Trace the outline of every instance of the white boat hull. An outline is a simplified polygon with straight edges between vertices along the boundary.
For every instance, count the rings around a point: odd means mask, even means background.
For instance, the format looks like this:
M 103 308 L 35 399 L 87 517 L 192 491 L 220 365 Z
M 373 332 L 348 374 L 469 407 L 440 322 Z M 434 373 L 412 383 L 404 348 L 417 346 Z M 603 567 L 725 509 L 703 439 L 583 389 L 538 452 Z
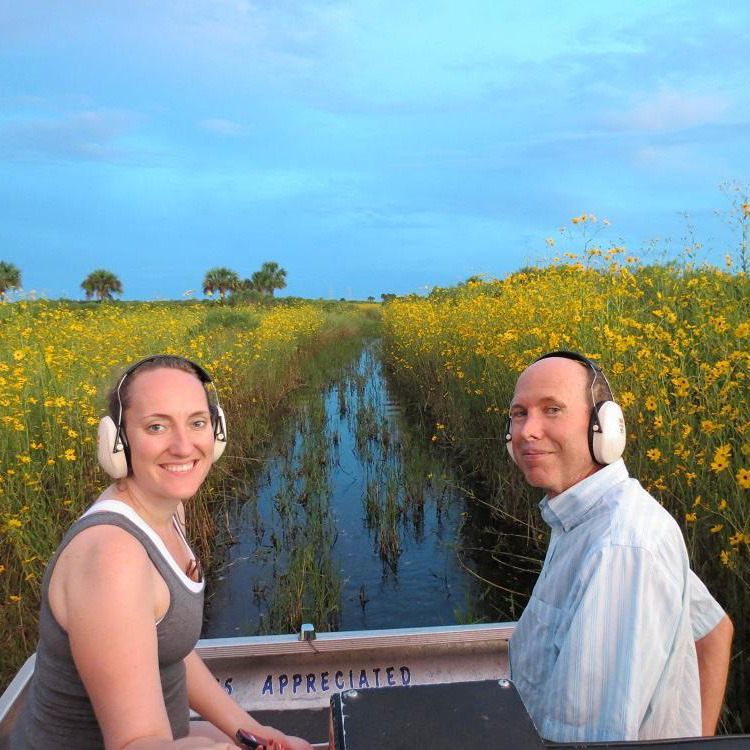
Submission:
M 313 640 L 300 640 L 297 635 L 228 638 L 198 641 L 197 649 L 215 677 L 243 708 L 260 720 L 309 739 L 315 748 L 327 748 L 331 697 L 339 693 L 353 694 L 361 689 L 447 684 L 504 680 L 509 675 L 508 641 L 513 631 L 514 623 L 330 633 L 321 633 Z M 647 742 L 578 743 L 567 745 L 539 741 L 528 747 L 592 749 L 637 747 L 641 750 L 746 750 L 750 745 L 750 735 Z M 33 655 L 22 668 L 0 698 L 0 750 L 6 750 L 10 731 L 21 709 L 34 668 Z M 503 716 L 504 721 L 514 721 L 514 716 Z
M 318 634 L 314 640 L 300 640 L 297 635 L 264 636 L 200 640 L 196 649 L 219 682 L 247 712 L 264 716 L 273 715 L 277 718 L 294 713 L 317 714 L 316 731 L 325 735 L 308 737 L 321 747 L 325 747 L 327 722 L 320 720 L 328 713 L 331 695 L 345 690 L 488 680 L 508 676 L 507 642 L 513 630 L 513 623 L 326 633 Z M 31 656 L 0 699 L 0 750 L 5 750 L 10 730 L 20 709 L 35 664 Z
M 512 631 L 512 624 L 487 625 L 330 633 L 320 633 L 315 640 L 301 641 L 295 636 L 217 639 L 199 641 L 197 650 L 219 681 L 247 711 L 328 707 L 331 694 L 344 690 L 494 679 L 508 675 L 507 641 Z

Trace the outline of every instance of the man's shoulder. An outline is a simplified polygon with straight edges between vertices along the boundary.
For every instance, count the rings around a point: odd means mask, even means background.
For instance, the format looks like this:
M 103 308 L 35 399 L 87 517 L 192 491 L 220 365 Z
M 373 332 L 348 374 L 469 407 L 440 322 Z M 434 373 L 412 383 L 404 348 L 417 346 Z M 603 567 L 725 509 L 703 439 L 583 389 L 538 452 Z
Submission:
M 610 520 L 610 541 L 612 545 L 635 547 L 654 552 L 660 551 L 667 545 L 684 548 L 684 542 L 680 528 L 670 513 L 634 478 L 629 478 L 612 486 L 602 495 L 602 502 Z

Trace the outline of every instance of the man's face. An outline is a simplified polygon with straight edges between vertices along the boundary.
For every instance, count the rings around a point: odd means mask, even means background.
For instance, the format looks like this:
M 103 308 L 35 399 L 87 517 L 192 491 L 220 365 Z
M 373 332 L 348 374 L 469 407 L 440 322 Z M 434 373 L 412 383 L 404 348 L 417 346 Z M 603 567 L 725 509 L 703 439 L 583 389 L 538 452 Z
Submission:
M 514 457 L 530 485 L 544 489 L 549 497 L 554 497 L 593 473 L 600 467 L 592 460 L 588 445 L 588 430 L 591 408 L 586 367 L 575 361 L 553 356 L 534 363 L 523 372 L 517 382 L 510 410 L 512 421 L 511 433 Z

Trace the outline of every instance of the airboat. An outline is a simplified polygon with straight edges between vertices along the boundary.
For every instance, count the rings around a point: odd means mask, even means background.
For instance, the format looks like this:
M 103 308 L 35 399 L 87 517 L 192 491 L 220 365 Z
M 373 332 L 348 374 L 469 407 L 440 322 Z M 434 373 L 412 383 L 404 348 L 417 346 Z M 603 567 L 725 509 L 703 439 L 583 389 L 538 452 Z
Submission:
M 509 677 L 508 644 L 515 623 L 497 623 L 362 631 L 316 633 L 312 625 L 303 625 L 298 634 L 205 639 L 197 643 L 197 650 L 221 686 L 261 723 L 273 725 L 288 733 L 307 738 L 317 750 L 405 750 L 464 747 L 509 750 L 636 748 L 643 750 L 737 750 L 750 748 L 750 735 L 651 741 L 558 744 L 541 739 Z M 21 710 L 36 661 L 32 654 L 0 698 L 0 750 L 6 750 L 10 731 Z

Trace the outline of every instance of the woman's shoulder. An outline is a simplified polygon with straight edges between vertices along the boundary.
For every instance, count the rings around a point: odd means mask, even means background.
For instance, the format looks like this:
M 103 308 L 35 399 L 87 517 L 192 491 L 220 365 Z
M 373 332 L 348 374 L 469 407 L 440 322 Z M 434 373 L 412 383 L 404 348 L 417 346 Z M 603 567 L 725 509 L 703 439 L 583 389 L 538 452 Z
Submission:
M 90 554 L 99 556 L 103 558 L 115 558 L 122 554 L 134 555 L 137 550 L 142 551 L 144 558 L 148 559 L 146 552 L 141 543 L 135 536 L 122 526 L 104 522 L 87 526 L 79 531 L 69 542 L 62 554 L 71 549 L 78 549 L 80 553 L 86 551 Z
M 77 520 L 71 530 L 75 534 L 69 543 L 84 546 L 90 546 L 95 553 L 100 544 L 105 546 L 105 551 L 115 554 L 122 548 L 129 553 L 136 549 L 142 549 L 142 544 L 132 532 L 136 528 L 145 531 L 147 525 L 125 500 L 114 484 L 106 488 Z
M 140 541 L 124 527 L 105 522 L 85 526 L 75 533 L 59 556 L 56 569 L 61 567 L 68 572 L 88 578 L 103 575 L 118 575 L 124 573 L 133 574 L 140 565 L 147 571 L 150 564 L 147 552 Z
M 133 608 L 150 601 L 149 597 L 144 597 L 144 592 L 153 591 L 152 567 L 144 546 L 130 533 L 119 526 L 104 523 L 86 527 L 77 532 L 60 553 L 49 581 L 48 598 L 54 617 L 66 632 L 70 624 L 70 612 L 80 612 L 101 611 L 110 607 Z

